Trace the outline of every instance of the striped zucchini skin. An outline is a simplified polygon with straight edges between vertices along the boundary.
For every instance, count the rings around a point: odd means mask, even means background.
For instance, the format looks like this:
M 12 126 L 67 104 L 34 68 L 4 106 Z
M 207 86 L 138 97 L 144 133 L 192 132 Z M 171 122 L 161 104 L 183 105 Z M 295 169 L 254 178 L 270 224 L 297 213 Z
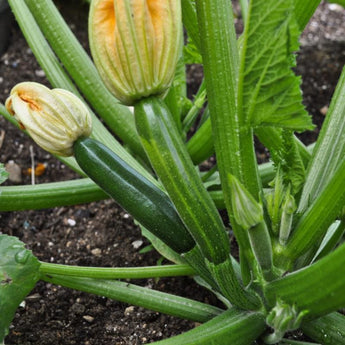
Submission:
M 210 196 L 206 190 L 181 138 L 180 134 L 176 128 L 169 110 L 163 101 L 155 97 L 148 97 L 135 104 L 134 113 L 137 130 L 144 148 L 153 168 L 163 184 L 179 215 L 200 248 L 204 257 L 215 264 L 222 263 L 229 259 L 230 248 L 228 236 L 225 230 L 223 222 Z
M 128 212 L 141 224 L 175 251 L 179 253 L 184 253 L 189 251 L 195 246 L 195 242 L 184 226 L 168 196 L 161 190 L 126 163 L 118 156 L 108 148 L 101 143 L 91 138 L 79 138 L 74 145 L 74 154 L 77 161 L 80 166 L 88 176 L 108 194 L 122 207 Z

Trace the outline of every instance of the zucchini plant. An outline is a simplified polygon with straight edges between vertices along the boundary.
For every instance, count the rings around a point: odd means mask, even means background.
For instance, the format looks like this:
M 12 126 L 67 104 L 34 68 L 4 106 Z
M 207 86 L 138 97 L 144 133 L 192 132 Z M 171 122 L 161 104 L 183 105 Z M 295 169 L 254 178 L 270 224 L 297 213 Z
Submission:
M 1 115 L 22 128 L 41 146 L 54 154 L 82 176 L 81 180 L 29 186 L 1 187 L 0 211 L 16 211 L 64 205 L 85 202 L 111 197 L 134 217 L 150 240 L 174 264 L 159 267 L 105 268 L 59 265 L 39 261 L 17 238 L 0 234 L 0 342 L 4 340 L 17 307 L 39 280 L 103 296 L 202 323 L 190 332 L 160 341 L 156 344 L 195 344 L 236 345 L 292 343 L 285 339 L 287 332 L 300 329 L 318 344 L 345 344 L 345 317 L 338 311 L 345 307 L 345 246 L 342 241 L 344 231 L 345 179 L 345 137 L 343 116 L 345 112 L 345 71 L 341 75 L 324 124 L 312 153 L 293 133 L 313 129 L 313 124 L 302 103 L 300 80 L 293 71 L 299 36 L 321 0 L 240 0 L 245 25 L 243 34 L 237 39 L 234 27 L 232 5 L 229 0 L 164 0 L 158 1 L 92 0 L 90 6 L 89 31 L 92 60 L 81 47 L 50 0 L 8 1 L 26 38 L 52 85 L 52 90 L 32 82 L 21 83 L 14 87 L 5 104 L 0 106 Z M 163 277 L 172 275 L 193 275 L 198 283 L 212 291 L 225 305 L 222 309 L 192 300 L 126 283 L 120 279 Z M 190 60 L 202 62 L 205 77 L 193 102 L 187 99 L 184 66 Z M 258 166 L 253 141 L 255 134 L 270 152 L 272 162 Z M 230 250 L 229 235 L 218 211 L 222 208 L 226 210 L 239 250 L 238 258 Z M 201 173 L 197 166 L 215 152 L 217 163 L 210 171 Z M 200 108 L 204 109 L 200 125 L 186 142 L 186 134 L 197 120 Z M 184 48 L 182 23 L 188 35 L 188 43 Z M 1 182 L 7 177 L 0 169 Z M 107 124 L 109 130 L 104 127 L 99 117 Z

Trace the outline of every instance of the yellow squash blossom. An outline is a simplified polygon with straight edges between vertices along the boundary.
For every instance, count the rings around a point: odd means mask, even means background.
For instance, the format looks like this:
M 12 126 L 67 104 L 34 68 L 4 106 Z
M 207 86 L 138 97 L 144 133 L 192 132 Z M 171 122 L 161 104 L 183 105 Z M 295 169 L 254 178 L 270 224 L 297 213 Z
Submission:
M 19 123 L 22 129 L 26 129 L 34 141 L 41 147 L 49 152 L 62 156 L 69 156 L 73 155 L 73 143 L 80 137 L 86 137 L 91 134 L 92 126 L 92 121 L 88 109 L 82 101 L 71 92 L 61 89 L 50 89 L 40 84 L 32 82 L 23 82 L 15 86 L 11 91 L 10 97 L 6 100 L 6 108 L 16 119 Z
M 161 95 L 165 93 L 172 83 L 177 62 L 179 57 L 182 40 L 181 5 L 179 0 L 92 0 L 89 19 L 89 33 L 91 52 L 96 66 L 102 78 L 110 91 L 124 104 L 131 105 L 137 100 L 152 95 Z

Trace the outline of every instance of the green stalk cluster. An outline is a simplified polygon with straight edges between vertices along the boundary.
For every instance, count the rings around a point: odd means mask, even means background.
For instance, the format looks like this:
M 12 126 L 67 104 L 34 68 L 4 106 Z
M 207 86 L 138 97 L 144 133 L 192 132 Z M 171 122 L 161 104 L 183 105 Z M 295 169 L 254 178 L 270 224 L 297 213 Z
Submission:
M 147 308 L 204 324 L 184 334 L 157 342 L 162 345 L 184 344 L 197 345 L 249 345 L 255 342 L 270 344 L 286 344 L 285 333 L 300 328 L 314 340 L 323 344 L 345 344 L 345 317 L 336 311 L 345 307 L 345 246 L 342 242 L 345 229 L 345 141 L 343 116 L 345 111 L 345 68 L 341 76 L 318 140 L 312 152 L 294 136 L 294 132 L 313 129 L 312 121 L 303 106 L 299 78 L 294 75 L 294 53 L 298 48 L 298 37 L 321 0 L 240 0 L 245 27 L 240 39 L 236 37 L 233 9 L 229 0 L 164 0 L 155 2 L 92 0 L 89 23 L 92 53 L 97 69 L 69 29 L 51 0 L 8 1 L 33 51 L 55 90 L 27 82 L 14 87 L 5 106 L 0 105 L 0 113 L 15 125 L 20 125 L 41 145 L 56 154 L 75 156 L 60 159 L 84 177 L 79 180 L 30 186 L 13 186 L 0 188 L 0 211 L 10 211 L 69 205 L 111 197 L 134 218 L 157 250 L 177 264 L 152 267 L 106 268 L 60 265 L 41 262 L 16 238 L 0 234 L 0 343 L 4 340 L 18 304 L 40 280 Z M 119 280 L 167 277 L 183 275 L 195 276 L 196 281 L 214 293 L 225 305 L 224 309 L 125 282 Z M 203 58 L 204 78 L 193 103 L 186 98 L 186 77 L 181 56 L 183 35 L 181 15 L 196 59 Z M 259 166 L 255 154 L 254 135 L 271 152 L 272 162 Z M 204 174 L 197 165 L 215 153 L 216 164 Z M 231 250 L 230 228 L 240 251 L 237 259 Z M 111 134 L 88 106 L 83 105 L 79 89 L 85 100 L 110 128 Z M 224 208 L 230 224 L 226 224 L 218 211 Z M 118 100 L 134 107 L 134 114 Z M 1 181 L 7 178 L 0 164 Z M 199 112 L 205 111 L 198 127 Z M 192 127 L 197 129 L 186 142 Z M 37 121 L 38 115 L 42 117 L 43 128 Z

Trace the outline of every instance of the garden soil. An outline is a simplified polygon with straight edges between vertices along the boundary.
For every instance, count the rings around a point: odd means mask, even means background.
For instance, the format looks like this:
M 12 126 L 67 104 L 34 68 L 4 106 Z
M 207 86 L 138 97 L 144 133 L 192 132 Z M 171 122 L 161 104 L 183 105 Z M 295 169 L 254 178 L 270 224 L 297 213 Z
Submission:
M 123 344 L 140 345 L 170 337 L 197 326 L 196 322 L 190 322 L 104 298 L 40 282 L 18 309 L 5 344 L 38 345 L 118 345 Z M 0 213 L 0 233 L 18 236 L 40 260 L 55 263 L 87 266 L 120 267 L 156 265 L 162 262 L 160 255 L 156 251 L 142 252 L 149 244 L 128 214 L 110 200 L 106 200 L 89 204 L 55 208 L 46 210 Z M 306 30 L 301 40 L 302 48 L 298 56 L 297 73 L 302 75 L 305 104 L 308 110 L 313 116 L 316 129 L 301 136 L 302 140 L 309 144 L 315 140 L 327 109 L 342 67 L 345 63 L 345 13 L 342 8 L 323 3 Z M 44 173 L 36 178 L 37 183 L 76 179 L 77 175 L 49 154 L 43 151 L 16 128 L 0 117 L 0 162 L 5 163 L 14 174 L 6 184 L 31 184 L 29 170 L 32 159 L 45 166 Z M 42 70 L 37 63 L 15 23 L 13 23 L 10 46 L 0 58 L 0 102 L 4 102 L 13 86 L 21 81 L 35 81 L 49 85 Z M 221 306 L 214 296 L 196 284 L 192 278 L 185 277 L 133 281 L 140 285 Z M 71 28 L 87 50 L 87 5 L 75 0 L 70 2 L 61 1 L 58 5 Z M 193 66 L 188 68 L 188 78 L 191 89 L 195 90 L 202 75 L 201 66 Z M 267 159 L 268 155 L 258 144 L 257 155 L 260 161 Z M 301 334 L 292 334 L 292 338 L 304 339 Z

